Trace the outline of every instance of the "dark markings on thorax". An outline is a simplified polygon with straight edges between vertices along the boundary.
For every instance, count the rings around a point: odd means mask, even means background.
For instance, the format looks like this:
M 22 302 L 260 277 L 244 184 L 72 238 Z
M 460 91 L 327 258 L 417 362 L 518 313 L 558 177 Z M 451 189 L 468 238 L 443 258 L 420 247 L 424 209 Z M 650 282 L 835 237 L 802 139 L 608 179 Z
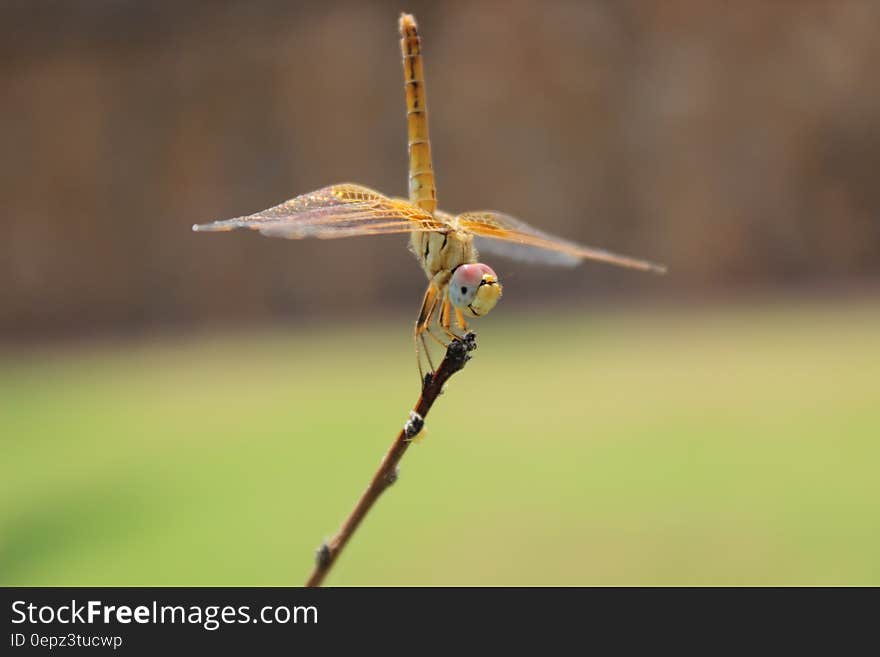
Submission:
M 425 243 L 424 258 L 426 262 L 429 256 L 430 250 L 430 243 L 431 245 L 430 235 L 426 235 Z M 446 247 L 448 243 L 449 235 L 449 231 L 443 233 L 444 238 L 439 250 L 442 252 Z

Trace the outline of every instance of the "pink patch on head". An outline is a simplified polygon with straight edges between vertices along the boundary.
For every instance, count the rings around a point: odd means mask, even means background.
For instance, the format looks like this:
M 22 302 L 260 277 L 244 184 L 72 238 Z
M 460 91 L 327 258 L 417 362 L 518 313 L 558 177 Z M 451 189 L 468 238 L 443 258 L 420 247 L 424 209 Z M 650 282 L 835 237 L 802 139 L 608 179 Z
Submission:
M 455 272 L 456 279 L 460 284 L 470 286 L 478 286 L 482 280 L 485 274 L 489 274 L 498 279 L 494 271 L 487 265 L 479 263 L 461 265 Z

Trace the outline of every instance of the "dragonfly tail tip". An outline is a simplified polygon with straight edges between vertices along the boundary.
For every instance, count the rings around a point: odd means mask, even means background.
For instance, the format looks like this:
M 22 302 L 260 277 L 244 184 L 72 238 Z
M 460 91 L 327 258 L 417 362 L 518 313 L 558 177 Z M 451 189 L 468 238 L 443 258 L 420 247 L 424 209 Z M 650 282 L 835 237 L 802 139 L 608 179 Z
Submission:
M 402 12 L 399 19 L 399 29 L 402 36 L 406 36 L 406 33 L 411 30 L 416 29 L 416 24 L 414 16 L 405 12 Z

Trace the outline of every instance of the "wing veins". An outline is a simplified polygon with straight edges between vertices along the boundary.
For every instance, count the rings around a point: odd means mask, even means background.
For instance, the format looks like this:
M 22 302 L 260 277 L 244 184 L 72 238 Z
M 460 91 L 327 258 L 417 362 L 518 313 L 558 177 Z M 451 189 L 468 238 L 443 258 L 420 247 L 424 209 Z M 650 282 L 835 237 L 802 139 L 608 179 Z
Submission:
M 489 252 L 522 260 L 536 260 L 558 265 L 573 265 L 584 259 L 599 261 L 623 267 L 665 274 L 665 267 L 651 262 L 592 247 L 584 246 L 543 232 L 513 217 L 489 211 L 463 213 L 457 218 L 461 227 L 475 235 L 488 239 L 480 241 L 482 248 Z M 507 249 L 492 244 L 491 240 L 512 243 L 521 249 Z M 565 254 L 578 260 L 572 261 L 551 257 L 545 252 Z M 529 249 L 544 250 L 545 254 L 534 252 Z
M 436 220 L 432 216 L 402 200 L 393 200 L 365 187 L 349 184 L 342 184 L 329 187 L 299 196 L 267 209 L 250 215 L 194 226 L 196 231 L 228 231 L 240 228 L 256 230 L 269 237 L 297 238 L 314 237 L 325 239 L 354 236 L 441 230 L 447 227 L 446 223 Z

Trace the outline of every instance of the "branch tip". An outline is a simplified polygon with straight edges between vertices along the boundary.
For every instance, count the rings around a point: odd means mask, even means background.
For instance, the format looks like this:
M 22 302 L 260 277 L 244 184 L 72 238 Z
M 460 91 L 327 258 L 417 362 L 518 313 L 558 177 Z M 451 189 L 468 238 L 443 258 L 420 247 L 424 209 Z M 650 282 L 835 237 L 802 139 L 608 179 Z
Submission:
M 468 352 L 476 350 L 477 346 L 476 339 L 476 333 L 469 331 L 463 336 L 463 341 L 466 347 Z
M 447 356 L 454 371 L 462 369 L 467 361 L 471 358 L 470 353 L 477 348 L 476 338 L 476 334 L 472 332 L 467 332 L 462 338 L 453 340 L 449 345 L 447 349 Z

